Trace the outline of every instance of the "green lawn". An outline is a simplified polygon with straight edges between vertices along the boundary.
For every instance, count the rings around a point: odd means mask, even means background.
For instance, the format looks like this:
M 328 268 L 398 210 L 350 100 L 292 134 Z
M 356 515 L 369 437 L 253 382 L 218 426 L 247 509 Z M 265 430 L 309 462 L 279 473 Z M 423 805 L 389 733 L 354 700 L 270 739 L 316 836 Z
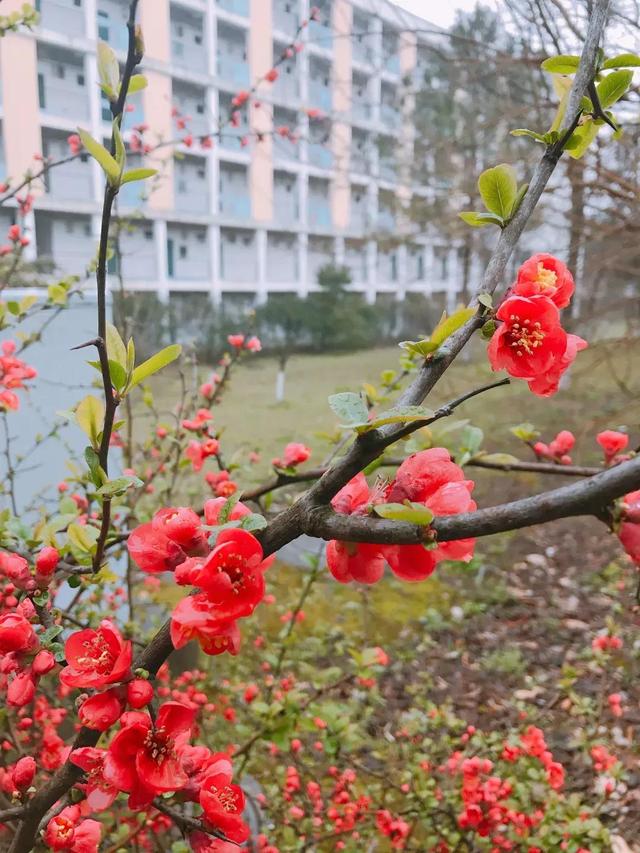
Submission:
M 223 446 L 227 459 L 238 450 L 259 449 L 266 464 L 290 441 L 306 441 L 314 449 L 313 459 L 319 461 L 327 451 L 326 434 L 334 430 L 336 422 L 326 398 L 337 391 L 358 390 L 363 382 L 377 383 L 381 369 L 398 367 L 399 348 L 382 348 L 370 351 L 341 355 L 301 355 L 290 358 L 286 373 L 286 401 L 280 404 L 275 403 L 276 360 L 268 357 L 249 357 L 235 370 L 230 387 L 215 411 L 217 427 L 224 429 Z M 529 392 L 524 382 L 514 381 L 510 386 L 492 391 L 461 406 L 456 417 L 470 418 L 485 430 L 487 450 L 503 450 L 521 454 L 519 443 L 509 435 L 508 426 L 524 421 L 533 422 L 549 440 L 558 429 L 571 429 L 577 437 L 581 462 L 597 460 L 599 452 L 593 437 L 598 429 L 626 425 L 632 433 L 637 433 L 640 422 L 640 377 L 632 365 L 640 363 L 640 340 L 593 346 L 579 355 L 566 387 L 550 399 L 539 398 Z M 464 361 L 460 357 L 436 388 L 428 403 L 432 407 L 496 377 L 488 368 L 483 343 L 476 341 L 472 358 Z M 179 394 L 177 376 L 168 370 L 154 387 L 158 408 L 168 412 Z

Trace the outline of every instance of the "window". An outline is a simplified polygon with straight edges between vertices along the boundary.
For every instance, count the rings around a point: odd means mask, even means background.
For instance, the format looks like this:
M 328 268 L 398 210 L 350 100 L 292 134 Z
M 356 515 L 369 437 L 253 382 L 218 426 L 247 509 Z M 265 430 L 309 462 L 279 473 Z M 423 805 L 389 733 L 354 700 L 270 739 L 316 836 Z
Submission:
M 194 37 L 194 40 L 195 44 L 200 45 L 202 44 L 202 36 L 198 34 L 197 33 Z
M 186 182 L 184 178 L 180 178 L 177 183 L 177 190 L 179 194 L 186 194 L 187 190 L 187 186 Z
M 58 64 L 56 67 L 56 77 L 59 79 L 64 79 L 65 77 L 65 68 L 62 64 Z
M 45 85 L 44 76 L 42 73 L 38 73 L 38 84 L 39 106 L 41 109 L 45 109 L 46 105 L 45 90 Z
M 91 225 L 88 223 L 86 223 L 83 228 L 85 236 L 90 237 L 91 235 Z
M 203 168 L 198 168 L 197 173 L 197 174 L 199 178 L 204 179 L 206 176 L 205 169 Z
M 169 238 L 167 240 L 167 272 L 169 277 L 172 278 L 174 277 L 174 243 L 173 239 Z
M 201 115 L 204 114 L 204 104 L 200 103 L 196 105 L 196 112 Z
M 186 259 L 187 257 L 187 246 L 183 245 L 182 244 L 179 248 L 179 255 L 180 259 Z
M 74 0 L 74 5 L 77 7 L 81 7 L 82 3 L 82 0 Z
M 422 253 L 419 253 L 417 260 L 417 277 L 420 281 L 424 279 L 424 258 Z
M 391 281 L 397 281 L 397 257 L 394 252 L 391 257 Z
M 65 224 L 65 229 L 66 233 L 73 233 L 74 229 L 73 222 L 71 221 L 66 221 Z
M 146 229 L 144 233 L 145 240 L 149 241 L 153 239 L 153 230 L 151 229 Z
M 85 84 L 85 78 L 84 74 L 81 73 L 77 75 L 77 82 L 79 86 L 84 86 Z

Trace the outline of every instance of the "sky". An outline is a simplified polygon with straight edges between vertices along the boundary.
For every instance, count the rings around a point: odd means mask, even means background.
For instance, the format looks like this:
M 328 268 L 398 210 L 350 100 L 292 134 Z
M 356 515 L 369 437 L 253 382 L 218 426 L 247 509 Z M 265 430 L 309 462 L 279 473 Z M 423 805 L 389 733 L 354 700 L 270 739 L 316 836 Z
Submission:
M 455 18 L 455 14 L 458 9 L 469 11 L 476 5 L 477 0 L 394 0 L 395 3 L 408 11 L 421 16 L 430 22 L 439 26 L 446 27 L 452 24 Z M 495 5 L 489 0 L 488 0 L 488 5 Z M 483 1 L 487 4 L 487 0 Z

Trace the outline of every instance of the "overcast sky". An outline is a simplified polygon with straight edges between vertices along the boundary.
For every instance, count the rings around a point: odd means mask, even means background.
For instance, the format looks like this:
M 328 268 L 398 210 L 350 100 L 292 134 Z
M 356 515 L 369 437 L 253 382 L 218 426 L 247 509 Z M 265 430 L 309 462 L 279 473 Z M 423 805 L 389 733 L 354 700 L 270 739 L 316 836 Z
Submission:
M 458 9 L 469 11 L 476 5 L 477 0 L 393 0 L 396 4 L 415 14 L 422 16 L 431 23 L 447 28 L 455 19 L 455 14 Z M 495 0 L 482 0 L 486 5 L 495 5 Z

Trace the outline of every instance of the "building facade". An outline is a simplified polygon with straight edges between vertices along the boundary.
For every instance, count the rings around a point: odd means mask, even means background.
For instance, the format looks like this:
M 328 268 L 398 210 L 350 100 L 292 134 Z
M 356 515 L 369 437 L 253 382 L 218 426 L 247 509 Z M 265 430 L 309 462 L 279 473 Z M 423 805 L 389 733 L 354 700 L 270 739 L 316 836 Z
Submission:
M 330 261 L 350 268 L 353 286 L 373 302 L 380 297 L 401 299 L 410 292 L 443 294 L 443 303 L 455 302 L 458 253 L 432 236 L 401 237 L 417 230 L 408 224 L 402 209 L 420 189 L 411 185 L 413 91 L 420 78 L 421 52 L 437 35 L 431 25 L 384 0 L 323 0 L 318 20 L 298 32 L 300 22 L 309 17 L 309 0 L 140 0 L 140 18 L 146 47 L 142 69 L 150 85 L 132 97 L 124 128 L 147 122 L 152 144 L 194 135 L 194 145 L 165 145 L 149 155 L 148 165 L 161 167 L 148 198 L 140 195 L 141 184 L 129 184 L 119 193 L 118 212 L 134 216 L 133 227 L 121 235 L 122 271 L 128 289 L 157 292 L 163 299 L 174 293 L 207 292 L 216 302 L 228 295 L 261 302 L 271 293 L 305 293 L 317 286 L 317 271 Z M 56 159 L 68 154 L 67 137 L 83 126 L 99 139 L 110 137 L 109 109 L 97 86 L 96 40 L 108 41 L 123 62 L 126 48 L 127 0 L 37 0 L 41 23 L 33 33 L 8 34 L 0 43 L 1 109 L 1 173 L 14 181 L 34 164 L 34 153 Z M 31 233 L 31 253 L 52 259 L 62 273 L 81 274 L 92 257 L 98 232 L 103 180 L 99 167 L 87 155 L 50 170 L 25 224 Z M 295 39 L 304 47 L 280 66 L 278 80 L 258 86 L 259 108 L 250 103 L 238 127 L 225 127 L 220 139 L 215 136 L 235 94 L 262 78 Z M 176 131 L 176 114 L 189 117 L 186 131 Z M 197 136 L 213 134 L 213 147 L 201 148 Z M 276 129 L 295 128 L 296 143 Z M 4 0 L 8 12 L 22 0 Z

